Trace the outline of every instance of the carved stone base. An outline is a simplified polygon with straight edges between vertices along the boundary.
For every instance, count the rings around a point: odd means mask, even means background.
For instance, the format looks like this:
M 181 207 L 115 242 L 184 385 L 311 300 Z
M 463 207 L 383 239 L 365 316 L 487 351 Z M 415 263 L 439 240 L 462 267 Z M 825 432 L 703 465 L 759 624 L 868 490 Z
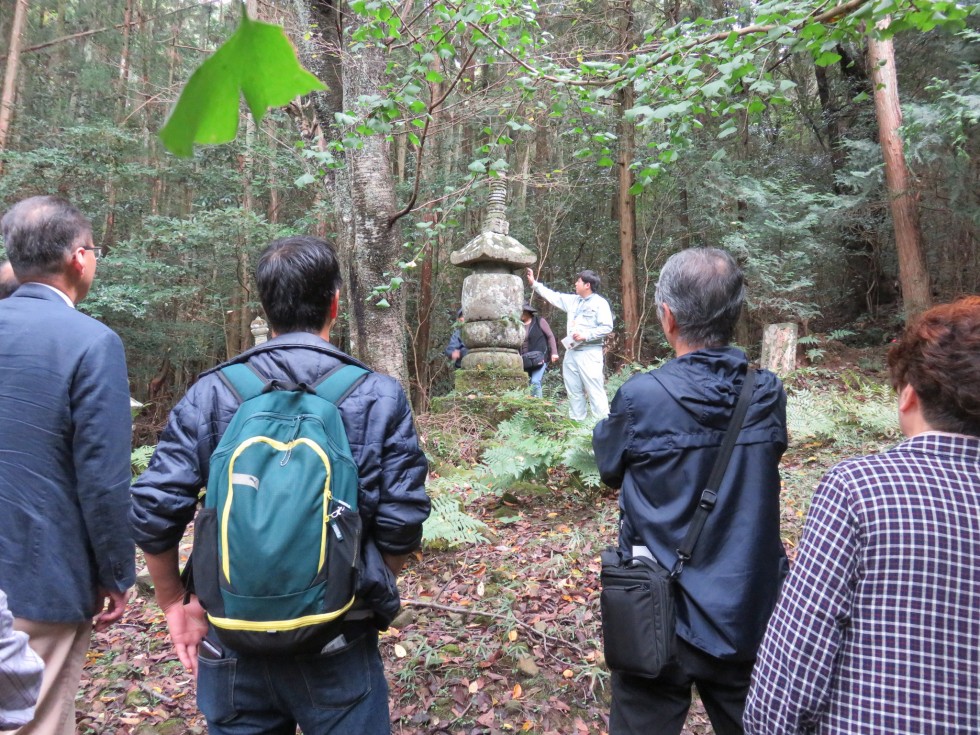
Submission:
M 518 351 L 511 349 L 500 349 L 488 347 L 471 348 L 462 360 L 462 368 L 471 369 L 483 367 L 519 370 L 523 373 L 523 363 Z
M 521 369 L 517 369 L 484 365 L 472 369 L 456 370 L 454 374 L 454 390 L 461 394 L 474 393 L 484 395 L 499 395 L 507 391 L 527 389 L 528 383 L 528 375 Z

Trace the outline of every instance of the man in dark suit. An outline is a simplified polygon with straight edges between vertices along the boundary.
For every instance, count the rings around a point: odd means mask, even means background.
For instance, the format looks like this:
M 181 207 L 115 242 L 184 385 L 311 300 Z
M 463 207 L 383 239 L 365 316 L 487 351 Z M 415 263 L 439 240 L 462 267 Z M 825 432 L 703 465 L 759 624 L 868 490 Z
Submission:
M 32 648 L 45 660 L 44 679 L 34 721 L 18 730 L 18 734 L 69 735 L 75 731 L 74 701 L 93 626 L 100 631 L 123 616 L 127 590 L 134 581 L 134 546 L 128 521 L 131 447 L 128 379 L 122 343 L 114 332 L 74 308 L 88 293 L 95 274 L 99 249 L 93 245 L 91 225 L 79 211 L 62 199 L 42 195 L 19 202 L 0 221 L 5 248 L 21 287 L 0 305 L 0 509 L 0 586 L 7 594 L 16 628 L 29 634 Z

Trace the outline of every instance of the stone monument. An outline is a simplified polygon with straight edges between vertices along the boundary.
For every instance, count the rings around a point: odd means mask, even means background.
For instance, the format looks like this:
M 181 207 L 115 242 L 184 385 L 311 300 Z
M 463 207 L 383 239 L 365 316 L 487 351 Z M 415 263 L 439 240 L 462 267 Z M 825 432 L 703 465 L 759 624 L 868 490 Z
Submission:
M 267 342 L 270 330 L 265 320 L 261 316 L 257 316 L 250 324 L 250 330 L 253 336 L 254 345 L 258 345 Z
M 482 232 L 450 257 L 452 265 L 471 268 L 473 272 L 463 281 L 461 300 L 464 321 L 462 338 L 469 351 L 462 361 L 462 370 L 456 371 L 456 390 L 492 389 L 496 391 L 524 387 L 527 381 L 519 351 L 525 335 L 520 315 L 524 299 L 523 278 L 515 273 L 535 263 L 537 258 L 529 249 L 508 234 L 509 224 L 506 218 L 507 183 L 501 176 L 489 181 L 490 191 L 486 217 Z M 493 386 L 481 387 L 473 383 L 480 380 L 472 372 L 488 374 L 493 373 Z

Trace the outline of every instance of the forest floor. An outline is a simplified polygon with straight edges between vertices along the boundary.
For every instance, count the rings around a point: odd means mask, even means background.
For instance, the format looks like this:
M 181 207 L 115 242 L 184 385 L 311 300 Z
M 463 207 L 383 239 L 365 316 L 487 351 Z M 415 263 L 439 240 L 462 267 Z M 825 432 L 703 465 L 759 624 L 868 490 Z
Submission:
M 599 633 L 599 551 L 614 540 L 618 512 L 614 495 L 586 498 L 560 490 L 561 478 L 555 478 L 555 487 L 543 494 L 504 501 L 492 496 L 468 500 L 467 511 L 485 521 L 492 532 L 489 543 L 456 550 L 427 550 L 411 563 L 400 579 L 405 608 L 393 626 L 380 640 L 389 681 L 393 731 L 398 735 L 493 735 L 522 732 L 544 735 L 598 735 L 608 731 L 609 675 L 603 663 Z M 124 621 L 96 637 L 87 661 L 77 705 L 79 733 L 113 735 L 176 735 L 207 732 L 196 707 L 194 681 L 175 658 L 162 616 L 146 587 L 134 589 Z M 784 491 L 784 522 L 787 547 L 791 554 L 805 513 L 801 504 L 828 462 L 813 453 L 817 446 L 786 456 L 783 475 L 794 480 Z M 702 707 L 695 700 L 684 735 L 709 735 L 712 731 Z
M 467 513 L 487 523 L 488 542 L 455 550 L 428 548 L 411 561 L 400 579 L 404 610 L 380 643 L 389 681 L 393 732 L 397 735 L 495 735 L 524 732 L 541 735 L 601 735 L 608 731 L 609 675 L 603 661 L 599 631 L 599 552 L 615 540 L 618 512 L 615 494 L 582 495 L 558 472 L 551 474 L 546 487 L 526 488 L 501 495 L 477 494 L 464 484 L 455 487 Z M 134 589 L 124 621 L 94 638 L 77 703 L 80 735 L 178 735 L 207 732 L 196 706 L 194 681 L 175 658 L 162 616 L 145 584 Z M 823 472 L 843 457 L 880 448 L 870 436 L 866 446 L 835 446 L 834 440 L 793 442 L 782 461 L 782 534 L 788 554 L 793 559 L 811 494 Z M 713 732 L 701 705 L 695 698 L 684 735 L 709 735 Z M 842 366 L 833 366 L 819 376 L 833 384 Z

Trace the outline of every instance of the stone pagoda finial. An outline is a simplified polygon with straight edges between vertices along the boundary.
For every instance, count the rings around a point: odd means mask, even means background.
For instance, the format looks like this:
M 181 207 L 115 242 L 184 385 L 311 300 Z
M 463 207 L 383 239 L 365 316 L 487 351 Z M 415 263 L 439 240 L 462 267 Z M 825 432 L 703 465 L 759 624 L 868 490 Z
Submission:
M 486 219 L 484 224 L 483 231 L 505 235 L 509 234 L 509 223 L 506 218 L 507 183 L 502 175 L 490 180 Z

